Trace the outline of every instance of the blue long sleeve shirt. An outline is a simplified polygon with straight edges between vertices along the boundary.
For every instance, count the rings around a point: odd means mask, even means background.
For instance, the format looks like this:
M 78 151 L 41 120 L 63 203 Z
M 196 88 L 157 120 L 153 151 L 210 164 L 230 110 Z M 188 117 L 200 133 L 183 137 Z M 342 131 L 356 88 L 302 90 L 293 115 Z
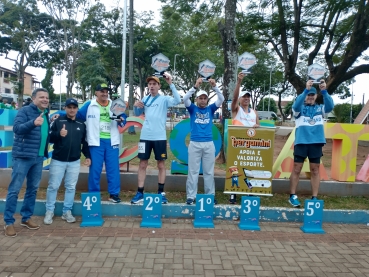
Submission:
M 325 144 L 326 142 L 324 131 L 324 118 L 325 114 L 330 112 L 333 110 L 334 104 L 332 97 L 328 94 L 327 90 L 320 91 L 323 96 L 324 104 L 306 105 L 304 102 L 309 92 L 306 88 L 303 93 L 302 93 L 297 97 L 295 102 L 292 107 L 294 117 L 295 117 L 296 130 L 295 139 L 295 145 L 300 144 L 309 144 L 320 143 Z

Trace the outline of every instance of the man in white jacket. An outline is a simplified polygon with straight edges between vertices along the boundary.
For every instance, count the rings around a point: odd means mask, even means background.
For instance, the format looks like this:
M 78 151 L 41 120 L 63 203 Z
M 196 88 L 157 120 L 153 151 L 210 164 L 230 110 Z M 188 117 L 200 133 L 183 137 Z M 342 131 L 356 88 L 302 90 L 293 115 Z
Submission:
M 100 176 L 102 171 L 103 163 L 105 162 L 106 173 L 108 184 L 108 191 L 110 195 L 109 200 L 114 203 L 118 203 L 122 200 L 119 198 L 120 188 L 119 153 L 120 137 L 118 126 L 118 124 L 122 124 L 123 119 L 119 121 L 112 119 L 113 113 L 109 110 L 112 102 L 108 97 L 109 87 L 105 84 L 98 84 L 95 90 L 96 98 L 90 101 L 87 101 L 79 110 L 76 117 L 85 120 L 87 131 L 87 140 L 89 147 L 92 162 L 90 168 L 88 182 L 89 192 L 100 192 Z

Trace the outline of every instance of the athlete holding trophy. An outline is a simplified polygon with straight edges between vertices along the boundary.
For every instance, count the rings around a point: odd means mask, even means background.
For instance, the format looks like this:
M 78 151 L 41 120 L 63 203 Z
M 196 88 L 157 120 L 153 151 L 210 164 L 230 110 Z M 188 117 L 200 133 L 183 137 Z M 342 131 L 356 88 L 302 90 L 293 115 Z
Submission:
M 311 174 L 312 200 L 317 198 L 320 182 L 320 173 L 319 175 L 320 160 L 323 154 L 322 149 L 326 142 L 323 123 L 325 114 L 331 112 L 334 106 L 333 100 L 326 90 L 326 84 L 324 79 L 320 79 L 319 88 L 323 97 L 324 104 L 316 104 L 317 91 L 313 86 L 314 80 L 308 80 L 306 83 L 306 88 L 296 99 L 292 108 L 295 119 L 296 129 L 294 147 L 294 163 L 293 170 L 290 177 L 290 197 L 289 202 L 294 207 L 299 207 L 300 203 L 296 194 L 296 191 L 299 180 L 299 178 L 305 159 L 309 157 L 310 172 Z

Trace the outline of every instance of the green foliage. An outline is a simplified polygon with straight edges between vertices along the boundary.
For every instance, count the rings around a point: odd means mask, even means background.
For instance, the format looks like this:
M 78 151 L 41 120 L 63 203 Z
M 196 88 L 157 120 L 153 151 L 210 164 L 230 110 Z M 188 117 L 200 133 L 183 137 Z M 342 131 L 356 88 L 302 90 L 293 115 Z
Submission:
M 55 97 L 53 85 L 53 81 L 54 73 L 53 66 L 50 62 L 47 67 L 46 73 L 44 78 L 41 82 L 42 87 L 46 89 L 49 93 L 49 98 L 51 102 L 55 101 Z
M 287 116 L 291 114 L 292 116 L 292 107 L 294 102 L 293 101 L 289 101 L 291 102 L 288 102 L 286 106 L 284 108 L 284 114 Z
M 41 58 L 44 51 L 45 45 L 52 44 L 53 38 L 51 34 L 51 17 L 45 14 L 39 12 L 36 1 L 32 0 L 11 1 L 5 0 L 0 0 L 0 28 L 1 32 L 0 41 L 0 53 L 3 53 L 10 59 L 7 55 L 11 51 L 18 53 L 16 59 L 12 59 L 15 63 L 15 68 L 17 72 L 17 80 L 14 81 L 15 86 L 15 90 L 19 95 L 19 106 L 21 107 L 23 101 L 24 79 L 24 73 L 27 67 L 31 65 L 41 65 Z
M 257 106 L 257 110 L 260 111 L 268 111 L 269 98 L 266 97 L 262 99 Z M 270 102 L 269 111 L 273 111 L 273 112 L 277 113 L 277 105 L 274 99 L 270 98 Z M 263 108 L 264 106 L 264 110 Z
M 345 103 L 341 104 L 336 104 L 333 109 L 332 113 L 334 114 L 335 118 L 333 121 L 339 123 L 350 123 L 350 121 L 351 105 L 348 103 Z M 362 109 L 362 104 L 354 104 L 356 105 L 352 105 L 352 123 L 354 120 L 358 115 Z

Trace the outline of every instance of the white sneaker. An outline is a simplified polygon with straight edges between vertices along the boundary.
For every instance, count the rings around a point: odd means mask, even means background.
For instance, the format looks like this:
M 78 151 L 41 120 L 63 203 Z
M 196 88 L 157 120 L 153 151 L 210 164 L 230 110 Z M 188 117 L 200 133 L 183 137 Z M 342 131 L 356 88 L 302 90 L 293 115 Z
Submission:
M 52 212 L 54 211 L 46 211 L 45 217 L 44 219 L 44 223 L 45 225 L 49 225 L 52 224 L 53 220 L 54 213 Z
M 75 216 L 74 218 L 70 210 L 68 210 L 65 214 L 64 212 L 61 218 L 62 218 L 62 219 L 67 221 L 68 223 L 72 223 L 76 222 Z

